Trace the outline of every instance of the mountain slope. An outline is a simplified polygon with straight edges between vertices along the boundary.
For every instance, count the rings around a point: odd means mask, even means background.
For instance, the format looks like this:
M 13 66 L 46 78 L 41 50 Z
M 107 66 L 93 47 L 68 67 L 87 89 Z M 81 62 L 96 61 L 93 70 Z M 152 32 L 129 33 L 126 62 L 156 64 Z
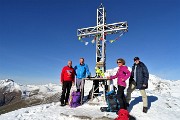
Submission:
M 8 79 L 4 80 L 0 80 L 0 114 L 2 114 L 15 110 L 22 108 L 28 107 L 36 105 L 50 103 L 59 101 L 60 97 L 61 88 L 59 85 L 51 84 L 52 83 L 45 85 L 20 85 L 16 83 L 12 80 L 11 79 Z

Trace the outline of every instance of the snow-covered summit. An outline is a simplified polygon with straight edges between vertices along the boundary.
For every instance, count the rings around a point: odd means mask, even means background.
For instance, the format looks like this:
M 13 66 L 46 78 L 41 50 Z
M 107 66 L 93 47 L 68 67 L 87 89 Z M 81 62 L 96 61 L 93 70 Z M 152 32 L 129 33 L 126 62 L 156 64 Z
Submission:
M 11 79 L 7 79 L 5 80 L 0 80 L 0 89 L 1 87 L 4 91 L 8 92 L 17 91 L 21 91 L 21 90 L 20 86 Z
M 180 86 L 180 80 L 175 81 L 169 80 L 165 80 L 158 77 L 150 74 L 148 84 L 149 82 L 149 88 L 146 90 L 147 92 L 149 106 L 148 107 L 149 109 L 147 114 L 143 113 L 142 110 L 142 98 L 138 90 L 135 90 L 132 95 L 132 99 L 130 105 L 128 109 L 131 115 L 135 116 L 137 120 L 171 120 L 169 119 L 175 120 L 179 120 L 180 116 L 179 111 L 180 113 L 180 93 L 178 89 Z M 1 115 L 0 114 L 0 119 L 3 120 L 43 120 L 82 120 L 80 119 L 87 120 L 113 120 L 117 115 L 114 113 L 105 113 L 101 112 L 99 108 L 102 106 L 98 105 L 93 106 L 87 103 L 83 104 L 83 105 L 76 108 L 71 108 L 68 106 L 62 107 L 60 106 L 60 102 L 56 102 L 55 104 L 54 102 L 50 104 L 39 105 L 33 107 L 25 108 L 14 111 Z M 43 93 L 47 92 L 47 94 L 50 93 L 57 91 L 61 92 L 61 86 L 53 84 L 47 84 L 49 85 L 44 85 L 38 86 L 34 85 L 20 86 L 21 90 L 24 91 L 30 91 L 39 89 L 39 91 L 43 91 Z M 117 72 L 117 68 L 113 68 L 115 69 L 107 70 L 106 76 L 113 75 Z M 92 83 L 86 82 L 85 93 L 86 93 L 90 92 L 88 88 L 91 88 Z M 114 84 L 116 84 L 116 80 L 114 80 Z M 128 85 L 128 79 L 126 82 L 127 82 Z

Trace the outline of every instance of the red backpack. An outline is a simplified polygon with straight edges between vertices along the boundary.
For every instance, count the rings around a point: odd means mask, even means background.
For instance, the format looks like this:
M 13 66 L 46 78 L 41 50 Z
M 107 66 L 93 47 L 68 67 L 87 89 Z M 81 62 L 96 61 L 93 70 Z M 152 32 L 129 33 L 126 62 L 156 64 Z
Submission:
M 114 119 L 117 120 L 129 120 L 129 112 L 128 111 L 124 109 L 120 109 L 118 112 L 118 117 Z

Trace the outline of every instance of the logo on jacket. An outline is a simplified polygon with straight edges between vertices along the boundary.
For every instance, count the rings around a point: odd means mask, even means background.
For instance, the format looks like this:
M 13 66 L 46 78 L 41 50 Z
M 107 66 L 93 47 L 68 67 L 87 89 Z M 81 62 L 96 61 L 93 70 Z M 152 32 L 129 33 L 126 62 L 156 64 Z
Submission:
M 67 70 L 68 75 L 70 76 L 72 74 L 72 70 Z

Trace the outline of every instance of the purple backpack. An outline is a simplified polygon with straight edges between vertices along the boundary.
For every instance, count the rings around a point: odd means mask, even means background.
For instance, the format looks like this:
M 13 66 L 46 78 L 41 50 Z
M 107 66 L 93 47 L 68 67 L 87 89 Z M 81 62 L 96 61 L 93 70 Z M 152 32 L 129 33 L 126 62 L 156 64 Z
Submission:
M 80 92 L 73 91 L 69 100 L 70 100 L 69 103 L 70 107 L 74 108 L 80 106 L 81 94 Z

